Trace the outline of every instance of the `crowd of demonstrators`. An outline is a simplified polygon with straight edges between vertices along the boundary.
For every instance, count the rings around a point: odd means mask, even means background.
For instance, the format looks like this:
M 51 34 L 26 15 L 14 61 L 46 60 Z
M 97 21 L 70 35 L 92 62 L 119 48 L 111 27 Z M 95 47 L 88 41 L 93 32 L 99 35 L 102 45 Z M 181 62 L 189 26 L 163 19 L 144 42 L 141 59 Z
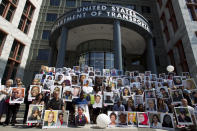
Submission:
M 96 123 L 96 119 L 99 114 L 104 113 L 110 117 L 111 121 L 110 126 L 127 126 L 132 125 L 140 127 L 165 128 L 174 128 L 176 124 L 178 127 L 195 127 L 197 123 L 197 87 L 194 80 L 190 76 L 188 72 L 183 72 L 181 76 L 179 76 L 172 72 L 167 74 L 163 73 L 158 75 L 153 74 L 149 71 L 145 71 L 144 73 L 140 73 L 137 71 L 127 71 L 125 72 L 114 69 L 105 69 L 101 70 L 86 66 L 82 68 L 78 66 L 74 66 L 73 69 L 64 67 L 65 68 L 58 68 L 42 66 L 40 74 L 36 74 L 31 86 L 25 88 L 24 102 L 26 105 L 25 113 L 23 123 L 25 124 L 38 126 L 42 125 L 47 128 L 53 127 L 59 127 L 62 125 L 74 124 L 80 126 L 82 126 L 88 123 Z M 13 102 L 12 97 L 16 97 L 15 93 L 21 95 L 23 90 L 16 91 L 24 87 L 20 79 L 18 77 L 15 83 L 11 80 L 7 80 L 5 85 L 2 85 L 0 89 L 0 121 L 2 114 L 6 113 L 6 119 L 3 125 L 7 125 L 11 123 L 14 126 L 16 122 L 16 115 L 20 107 L 22 97 L 17 96 L 14 100 L 18 102 Z M 65 121 L 67 117 L 70 121 Z

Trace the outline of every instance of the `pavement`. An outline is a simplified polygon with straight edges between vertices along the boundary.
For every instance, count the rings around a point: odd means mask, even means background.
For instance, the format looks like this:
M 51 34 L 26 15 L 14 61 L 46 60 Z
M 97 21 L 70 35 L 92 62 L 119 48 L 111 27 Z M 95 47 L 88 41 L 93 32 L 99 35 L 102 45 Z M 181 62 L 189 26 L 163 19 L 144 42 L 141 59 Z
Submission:
M 99 129 L 99 128 L 95 126 L 97 125 L 91 125 L 89 124 L 83 127 L 75 127 L 59 128 L 51 128 L 45 129 L 33 127 L 29 127 L 21 125 L 17 125 L 13 127 L 14 126 L 5 126 L 7 127 L 0 126 L 0 131 L 37 131 L 41 130 L 50 131 L 105 131 L 103 130 L 112 131 L 121 131 L 119 130 L 124 131 L 168 131 L 166 130 L 161 129 L 145 128 L 129 127 L 118 127 L 110 128 L 108 127 L 104 129 Z

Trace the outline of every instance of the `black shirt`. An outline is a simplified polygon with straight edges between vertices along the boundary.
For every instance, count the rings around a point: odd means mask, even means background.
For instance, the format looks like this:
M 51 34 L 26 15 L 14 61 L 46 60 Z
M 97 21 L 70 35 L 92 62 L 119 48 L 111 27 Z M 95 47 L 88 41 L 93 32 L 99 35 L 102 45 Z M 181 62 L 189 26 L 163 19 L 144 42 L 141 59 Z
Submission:
M 53 98 L 49 101 L 48 108 L 50 108 L 54 110 L 62 110 L 62 106 L 64 106 L 63 101 L 62 99 L 57 100 L 54 98 Z

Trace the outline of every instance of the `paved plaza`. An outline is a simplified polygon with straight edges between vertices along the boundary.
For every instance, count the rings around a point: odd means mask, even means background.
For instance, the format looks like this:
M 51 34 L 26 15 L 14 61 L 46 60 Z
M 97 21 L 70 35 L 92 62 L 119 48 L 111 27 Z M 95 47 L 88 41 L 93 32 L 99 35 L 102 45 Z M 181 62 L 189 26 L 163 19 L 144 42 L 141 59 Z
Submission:
M 26 128 L 22 126 L 18 125 L 14 126 L 16 127 L 9 126 L 5 126 L 7 127 L 0 126 L 0 131 L 27 131 L 25 130 L 30 131 L 37 131 L 41 130 L 52 131 L 105 131 L 103 130 L 112 131 L 121 131 L 119 130 L 124 131 L 168 131 L 166 130 L 159 129 L 145 128 L 138 128 L 134 127 L 118 128 L 120 127 L 113 128 L 99 129 L 94 125 L 87 125 L 84 127 L 74 127 L 62 128 L 44 129 L 38 128 L 32 127 L 34 128 L 26 127 Z

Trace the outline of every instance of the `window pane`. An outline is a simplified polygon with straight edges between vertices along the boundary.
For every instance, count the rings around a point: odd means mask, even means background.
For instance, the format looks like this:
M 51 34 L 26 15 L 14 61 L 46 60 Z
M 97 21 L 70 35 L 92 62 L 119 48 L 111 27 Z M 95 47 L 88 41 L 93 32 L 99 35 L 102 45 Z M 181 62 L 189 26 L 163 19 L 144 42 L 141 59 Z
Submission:
M 17 55 L 16 60 L 19 60 L 17 61 L 21 60 L 22 53 L 24 48 L 24 46 L 20 44 L 20 45 Z
M 48 60 L 49 54 L 49 50 L 47 49 L 39 49 L 38 53 L 37 60 Z
M 60 0 L 50 0 L 50 5 L 53 6 L 59 6 L 60 4 Z
M 49 21 L 55 21 L 57 18 L 57 14 L 48 13 L 47 16 L 46 20 Z
M 28 18 L 32 18 L 33 13 L 35 9 L 32 5 L 29 13 Z
M 86 6 L 91 4 L 91 1 L 82 1 L 81 4 L 81 6 Z
M 7 14 L 6 19 L 6 20 L 10 21 L 14 12 L 15 8 L 14 6 L 10 6 L 10 7 Z
M 28 8 L 30 6 L 28 2 L 26 2 L 23 12 L 25 14 L 27 14 Z
M 2 1 L 0 5 L 0 15 L 3 15 L 4 10 L 7 2 L 5 1 L 7 0 L 2 0 Z
M 18 27 L 21 31 L 25 20 L 25 18 L 26 17 L 22 16 L 18 26 Z
M 17 46 L 17 42 L 18 41 L 14 40 L 10 53 L 9 57 L 12 58 L 14 58 L 14 53 Z
M 16 5 L 18 0 L 11 0 L 13 4 L 15 4 Z
M 48 30 L 43 30 L 42 37 L 43 40 L 48 40 L 49 39 L 50 31 Z
M 17 63 L 15 63 L 12 73 L 10 79 L 15 79 L 17 71 L 19 64 Z
M 27 20 L 24 31 L 24 33 L 28 33 L 29 28 L 31 23 L 29 20 Z
M 0 47 L 1 47 L 6 36 L 6 34 L 0 31 Z
M 76 5 L 76 0 L 66 0 L 66 6 L 69 7 L 75 7 Z

